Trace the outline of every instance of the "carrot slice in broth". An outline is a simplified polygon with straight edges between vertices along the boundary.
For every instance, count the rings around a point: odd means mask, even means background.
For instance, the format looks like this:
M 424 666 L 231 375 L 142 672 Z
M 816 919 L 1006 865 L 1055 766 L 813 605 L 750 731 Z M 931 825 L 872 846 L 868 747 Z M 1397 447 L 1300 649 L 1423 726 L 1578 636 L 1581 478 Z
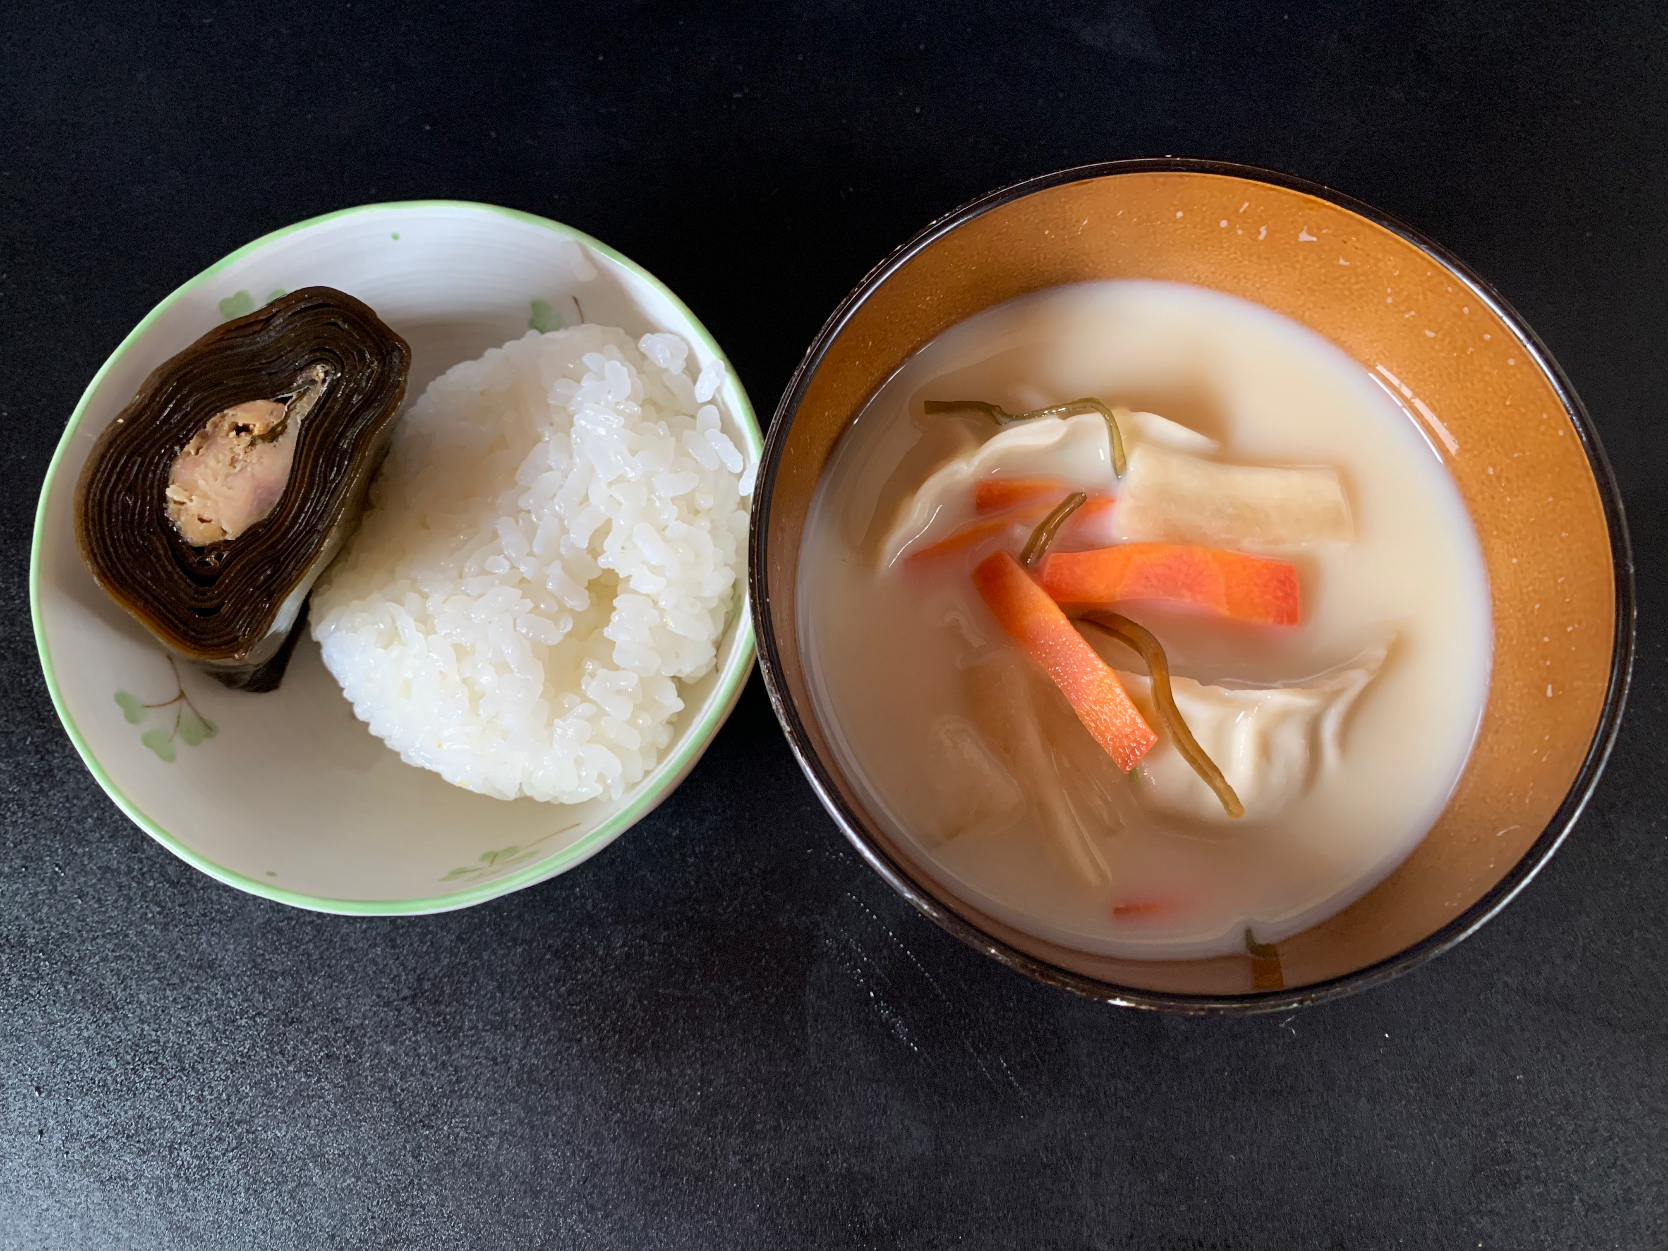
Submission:
M 1190 604 L 1242 622 L 1289 626 L 1298 624 L 1301 618 L 1300 591 L 1296 570 L 1290 563 L 1214 548 L 1154 543 L 1133 543 L 1088 551 L 1050 554 L 1042 563 L 1038 578 L 1049 595 L 1062 604 L 1092 604 L 1136 600 L 1159 600 Z
M 991 520 L 974 523 L 952 533 L 942 540 L 909 553 L 904 559 L 905 567 L 918 567 L 966 552 L 985 541 L 999 535 L 1010 527 L 1029 519 L 1029 514 L 1020 513 Z
M 975 508 L 978 513 L 1001 511 L 1024 505 L 1050 504 L 1071 489 L 1059 480 L 1050 478 L 1014 477 L 981 478 L 975 485 Z
M 1158 739 L 1141 715 L 1111 668 L 1093 649 L 1044 590 L 1008 552 L 998 552 L 980 562 L 973 575 L 979 593 L 1004 631 L 1037 660 L 1063 693 L 1081 722 L 1123 772 L 1132 769 Z
M 1058 485 L 1050 484 L 1050 495 L 1032 497 L 1032 502 L 1017 505 L 997 516 L 974 522 L 929 545 L 910 552 L 902 559 L 905 566 L 916 567 L 966 552 L 987 540 L 1000 534 L 1010 526 L 1040 519 L 1058 497 Z M 1061 531 L 1061 538 L 1071 538 L 1075 529 L 1090 520 L 1100 521 L 1109 513 L 1115 502 L 1112 496 L 1092 496 L 1068 521 Z

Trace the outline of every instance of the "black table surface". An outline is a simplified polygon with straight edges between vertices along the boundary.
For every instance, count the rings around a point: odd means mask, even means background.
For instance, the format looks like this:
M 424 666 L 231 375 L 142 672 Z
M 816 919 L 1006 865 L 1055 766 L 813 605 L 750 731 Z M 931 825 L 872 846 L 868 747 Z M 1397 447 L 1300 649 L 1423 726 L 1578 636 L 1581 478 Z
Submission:
M 1660 4 L 1506 5 L 1487 0 L 1391 3 L 765 4 L 364 4 L 10 5 L 0 20 L 0 535 L 0 1248 L 1012 1247 L 1085 1248 L 1658 1248 L 1668 1245 L 1668 864 L 1663 603 L 1667 251 L 1668 30 Z M 1238 159 L 1316 178 L 1397 214 L 1466 258 L 1527 316 L 1574 379 L 1616 464 L 1640 567 L 1640 647 L 1631 706 L 1609 769 L 1566 847 L 1506 912 L 1453 952 L 1385 987 L 1290 1016 L 1187 1020 L 1102 1007 L 1035 984 L 958 944 L 900 901 L 850 850 L 796 769 L 756 677 L 709 753 L 673 799 L 603 854 L 567 875 L 463 913 L 383 921 L 311 915 L 216 885 L 129 825 L 82 766 L 49 705 L 30 632 L 26 573 L 36 491 L 66 417 L 99 363 L 158 299 L 224 253 L 280 225 L 353 203 L 435 197 L 494 202 L 558 218 L 603 238 L 665 279 L 713 330 L 766 414 L 820 323 L 868 267 L 933 217 L 989 188 L 1075 162 L 1166 153 Z

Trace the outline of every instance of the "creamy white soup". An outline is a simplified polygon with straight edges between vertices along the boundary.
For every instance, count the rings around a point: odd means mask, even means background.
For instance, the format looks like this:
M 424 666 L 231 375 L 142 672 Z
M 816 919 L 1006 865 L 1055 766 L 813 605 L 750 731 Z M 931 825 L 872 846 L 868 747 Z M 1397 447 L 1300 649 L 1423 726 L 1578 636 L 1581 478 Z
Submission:
M 1008 302 L 957 325 L 917 353 L 877 391 L 842 438 L 814 498 L 799 558 L 799 629 L 819 718 L 879 817 L 918 848 L 943 888 L 1024 931 L 1086 950 L 1162 960 L 1244 951 L 1308 928 L 1360 897 L 1406 857 L 1437 818 L 1469 755 L 1488 685 L 1491 627 L 1486 577 L 1473 526 L 1437 450 L 1392 395 L 1329 341 L 1261 307 L 1199 287 L 1122 280 L 1060 287 Z M 1138 645 L 1143 631 L 1161 647 L 1172 701 Z

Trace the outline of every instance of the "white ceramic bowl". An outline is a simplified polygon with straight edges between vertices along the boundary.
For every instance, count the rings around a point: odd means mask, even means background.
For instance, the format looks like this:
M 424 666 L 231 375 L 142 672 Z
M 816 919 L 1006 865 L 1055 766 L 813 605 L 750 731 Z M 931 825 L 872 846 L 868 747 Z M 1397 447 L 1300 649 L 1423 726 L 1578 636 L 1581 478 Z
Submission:
M 754 661 L 754 639 L 743 571 L 738 570 L 738 599 L 712 674 L 683 690 L 686 707 L 662 763 L 619 802 L 599 800 L 576 806 L 497 800 L 452 787 L 435 774 L 404 764 L 356 719 L 309 637 L 300 643 L 279 691 L 257 695 L 235 692 L 170 659 L 157 642 L 103 594 L 80 562 L 71 526 L 74 488 L 92 443 L 154 368 L 222 321 L 249 311 L 277 292 L 323 283 L 361 298 L 408 341 L 414 354 L 407 396 L 414 399 L 437 374 L 515 336 L 580 320 L 679 333 L 691 345 L 694 369 L 722 353 L 688 308 L 646 271 L 594 239 L 558 223 L 492 206 L 451 202 L 410 202 L 349 209 L 290 226 L 241 248 L 171 293 L 135 328 L 99 370 L 75 410 L 52 461 L 38 507 L 31 566 L 32 615 L 46 681 L 62 721 L 95 778 L 129 817 L 170 850 L 222 882 L 287 904 L 342 913 L 410 914 L 464 907 L 540 881 L 581 863 L 650 812 L 687 775 L 732 709 Z M 756 464 L 762 442 L 750 403 L 731 369 L 718 399 L 729 434 Z

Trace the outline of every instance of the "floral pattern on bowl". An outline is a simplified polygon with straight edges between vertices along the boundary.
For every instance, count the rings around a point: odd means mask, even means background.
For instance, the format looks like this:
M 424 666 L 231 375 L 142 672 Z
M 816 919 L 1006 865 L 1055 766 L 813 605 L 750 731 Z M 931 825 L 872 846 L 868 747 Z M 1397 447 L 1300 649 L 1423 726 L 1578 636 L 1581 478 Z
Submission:
M 157 726 L 141 733 L 141 742 L 164 762 L 171 763 L 177 758 L 176 741 L 194 747 L 217 736 L 219 727 L 200 713 L 181 682 L 177 664 L 171 656 L 167 658 L 176 686 L 176 695 L 162 701 L 147 704 L 126 690 L 117 690 L 113 701 L 122 709 L 125 721 L 136 726 L 147 720 L 151 711 L 174 708 L 173 725 L 166 729 Z

